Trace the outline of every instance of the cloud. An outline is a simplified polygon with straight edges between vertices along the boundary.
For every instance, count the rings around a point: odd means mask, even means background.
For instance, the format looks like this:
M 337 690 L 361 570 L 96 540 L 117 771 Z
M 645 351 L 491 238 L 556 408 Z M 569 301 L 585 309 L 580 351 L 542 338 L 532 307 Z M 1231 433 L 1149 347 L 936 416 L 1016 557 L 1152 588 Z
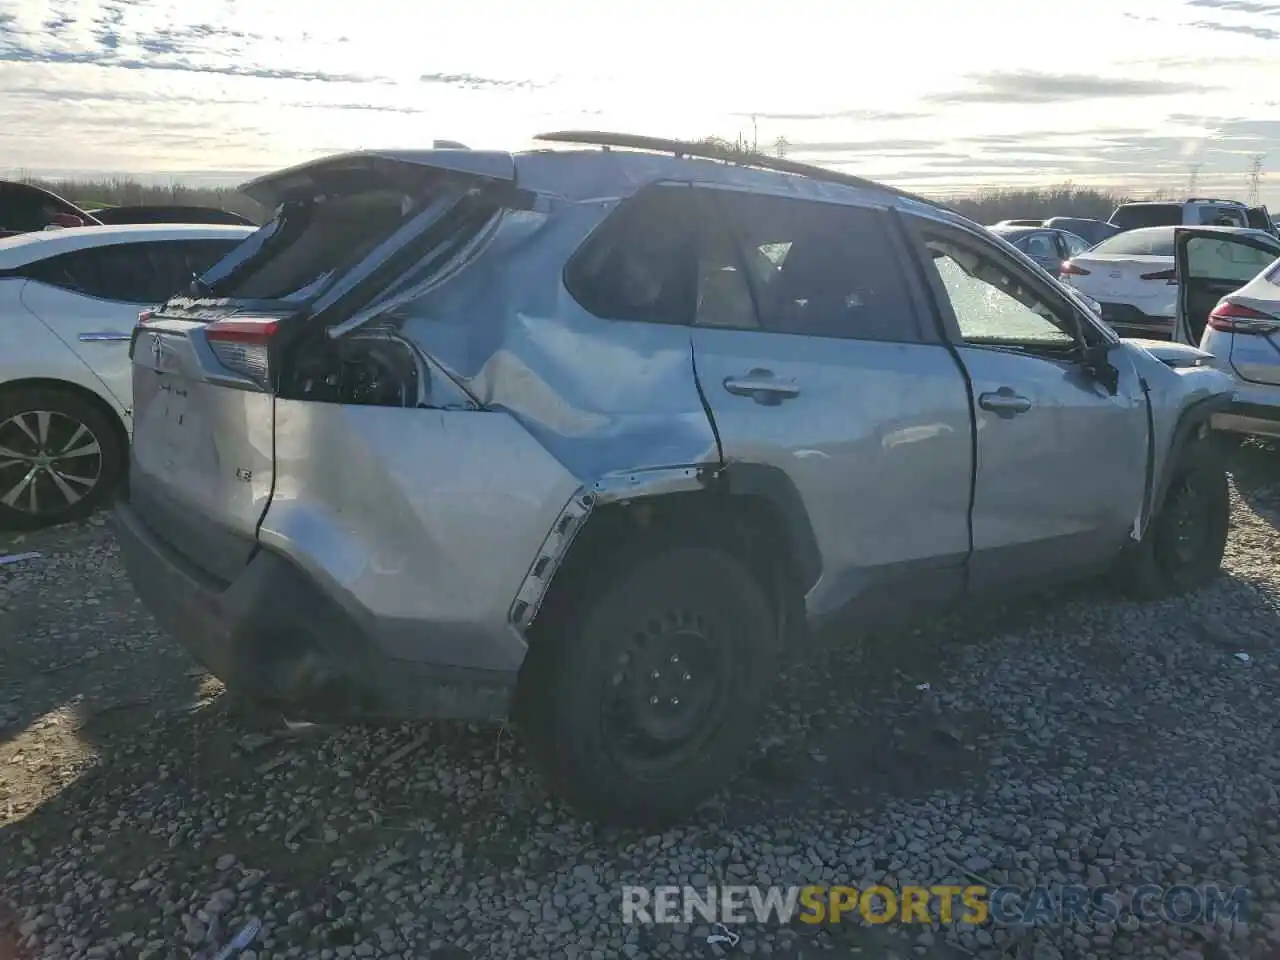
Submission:
M 1227 11 L 1280 17 L 1280 4 L 1263 2 L 1256 0 L 1187 0 L 1187 6 Z
M 936 142 L 923 139 L 885 139 L 868 141 L 823 141 L 819 142 L 801 141 L 788 141 L 788 150 L 798 153 L 846 153 L 920 151 L 926 151 L 935 146 Z
M 495 89 L 511 90 L 516 89 L 532 89 L 539 85 L 528 79 L 513 80 L 492 78 L 463 73 L 454 74 L 444 73 L 428 73 L 420 76 L 418 81 L 428 84 L 442 84 L 472 90 Z
M 1229 24 L 1207 21 L 1195 21 L 1189 26 L 1204 30 L 1249 36 L 1264 40 L 1273 40 L 1280 39 L 1280 31 L 1271 28 L 1241 24 Z
M 732 116 L 741 117 L 754 117 L 761 120 L 778 121 L 818 121 L 840 119 L 853 119 L 871 122 L 881 122 L 920 119 L 930 115 L 925 113 L 900 111 L 884 111 L 861 109 L 846 109 L 820 112 L 737 112 Z
M 970 75 L 974 85 L 971 89 L 937 94 L 927 98 L 931 102 L 953 104 L 1040 104 L 1086 100 L 1160 96 L 1205 92 L 1214 88 L 1193 83 L 1127 78 L 1107 78 L 1078 74 L 1045 74 L 1025 72 L 997 72 Z

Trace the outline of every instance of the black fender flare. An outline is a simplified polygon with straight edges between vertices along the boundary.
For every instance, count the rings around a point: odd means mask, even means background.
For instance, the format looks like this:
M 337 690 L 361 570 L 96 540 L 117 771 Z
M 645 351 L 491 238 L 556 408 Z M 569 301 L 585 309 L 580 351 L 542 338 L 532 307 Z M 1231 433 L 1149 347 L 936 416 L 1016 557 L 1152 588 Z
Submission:
M 1161 509 L 1172 481 L 1175 467 L 1191 444 L 1199 437 L 1213 415 L 1224 411 L 1233 404 L 1234 394 L 1217 394 L 1192 403 L 1183 410 L 1175 427 L 1161 473 L 1157 483 L 1150 516 L 1155 517 Z
M 731 462 L 723 470 L 722 479 L 730 496 L 755 496 L 769 501 L 779 512 L 784 524 L 789 548 L 796 566 L 797 581 L 803 593 L 807 593 L 818 580 L 822 572 L 822 560 L 812 522 L 802 497 L 791 478 L 779 467 L 759 463 Z

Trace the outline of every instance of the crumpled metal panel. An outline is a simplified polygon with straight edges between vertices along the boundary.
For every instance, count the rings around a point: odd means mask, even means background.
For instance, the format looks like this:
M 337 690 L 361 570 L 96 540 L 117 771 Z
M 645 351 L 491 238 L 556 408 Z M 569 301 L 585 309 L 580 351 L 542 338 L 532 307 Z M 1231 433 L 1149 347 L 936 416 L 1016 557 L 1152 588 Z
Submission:
M 606 320 L 591 315 L 568 294 L 562 279 L 565 261 L 616 203 L 612 201 L 558 202 L 554 215 L 510 211 L 483 253 L 488 269 L 458 272 L 451 280 L 397 310 L 403 334 L 464 385 L 483 406 L 509 412 L 584 485 L 616 488 L 620 476 L 655 468 L 719 464 L 718 446 L 696 384 L 689 330 L 683 326 Z

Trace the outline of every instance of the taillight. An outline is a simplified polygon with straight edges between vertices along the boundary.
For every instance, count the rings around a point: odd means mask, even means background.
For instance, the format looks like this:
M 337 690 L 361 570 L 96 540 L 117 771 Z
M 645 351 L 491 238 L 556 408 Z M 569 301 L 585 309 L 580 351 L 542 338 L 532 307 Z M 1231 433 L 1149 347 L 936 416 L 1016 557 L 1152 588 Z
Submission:
M 1221 300 L 1209 316 L 1207 324 L 1213 330 L 1240 334 L 1265 335 L 1280 330 L 1280 319 L 1227 300 Z
M 264 388 L 269 386 L 269 359 L 270 345 L 279 325 L 279 320 L 271 318 L 237 317 L 215 321 L 204 328 L 204 336 L 214 354 L 225 367 L 253 381 Z
M 1164 280 L 1171 284 L 1176 284 L 1176 269 L 1169 269 L 1140 275 L 1140 279 L 1155 281 Z
M 1086 276 L 1090 274 L 1089 270 L 1082 268 L 1070 261 L 1061 262 L 1059 273 L 1060 276 Z
M 140 311 L 137 318 L 138 325 L 146 325 L 156 314 L 156 310 L 152 309 L 145 309 Z

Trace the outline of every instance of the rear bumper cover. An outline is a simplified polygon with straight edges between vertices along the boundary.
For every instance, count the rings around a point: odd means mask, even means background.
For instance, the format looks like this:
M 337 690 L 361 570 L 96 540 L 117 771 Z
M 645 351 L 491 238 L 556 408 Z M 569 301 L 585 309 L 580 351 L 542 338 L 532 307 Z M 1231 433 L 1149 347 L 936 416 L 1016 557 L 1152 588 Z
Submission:
M 1233 401 L 1227 409 L 1214 415 L 1211 424 L 1214 429 L 1230 432 L 1252 434 L 1280 438 L 1280 385 L 1259 384 L 1237 380 L 1237 392 Z
M 196 568 L 154 534 L 127 503 L 115 510 L 123 563 L 140 598 L 159 623 L 232 690 L 251 699 L 288 708 L 296 719 L 327 720 L 385 718 L 497 720 L 506 717 L 518 673 L 406 661 L 388 656 L 346 611 L 285 557 L 259 549 L 232 583 L 220 583 Z

